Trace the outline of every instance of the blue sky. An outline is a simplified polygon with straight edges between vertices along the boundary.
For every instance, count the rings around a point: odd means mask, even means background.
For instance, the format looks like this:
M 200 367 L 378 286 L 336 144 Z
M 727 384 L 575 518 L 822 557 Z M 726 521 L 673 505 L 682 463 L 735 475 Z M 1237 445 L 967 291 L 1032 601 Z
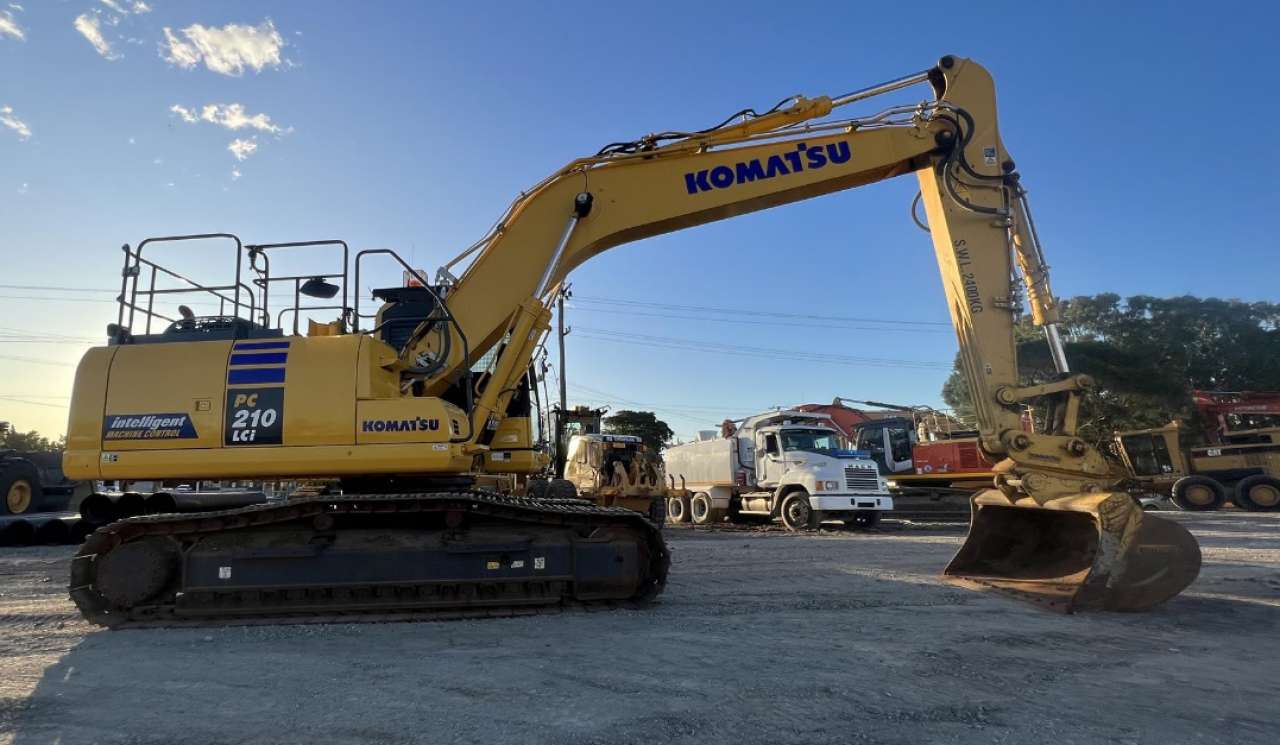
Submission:
M 107 289 L 118 283 L 119 245 L 154 235 L 228 230 L 255 242 L 341 237 L 357 248 L 393 247 L 430 272 L 481 235 L 514 195 L 575 156 L 652 131 L 706 127 L 741 107 L 766 107 L 789 94 L 838 94 L 928 67 L 944 52 L 975 58 L 994 72 L 1000 99 L 1002 133 L 1028 184 L 1059 296 L 1109 292 L 1276 300 L 1277 239 L 1271 225 L 1280 159 L 1269 141 L 1280 107 L 1269 88 L 1277 12 L 1268 4 L 989 3 L 649 3 L 213 3 L 80 0 L 0 2 L 0 243 L 6 267 L 0 284 L 84 288 L 86 293 L 0 287 L 0 419 L 55 435 L 63 431 L 74 362 L 115 316 Z M 851 397 L 935 405 L 954 350 L 929 241 L 907 217 L 915 180 L 907 178 L 619 247 L 575 271 L 569 373 L 571 401 L 655 409 L 682 435 L 773 405 Z M 749 348 L 824 354 L 826 363 L 753 353 Z M 192 271 L 222 266 L 190 253 Z M 812 316 L 876 319 L 877 323 L 817 321 Z M 687 306 L 752 310 L 758 315 L 710 312 Z M 910 360 L 911 366 L 835 358 Z M 397 284 L 399 273 L 388 270 L 375 284 Z M 628 347 L 616 334 L 645 334 Z

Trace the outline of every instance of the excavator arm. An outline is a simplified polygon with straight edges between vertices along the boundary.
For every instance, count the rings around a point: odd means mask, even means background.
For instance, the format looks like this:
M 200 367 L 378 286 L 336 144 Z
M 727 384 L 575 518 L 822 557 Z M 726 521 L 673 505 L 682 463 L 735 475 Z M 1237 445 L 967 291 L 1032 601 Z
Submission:
M 915 173 L 959 345 L 961 369 L 971 389 L 982 448 L 999 463 L 996 488 L 976 496 L 970 537 L 946 572 L 958 581 L 1009 591 L 1066 610 L 1078 607 L 1143 608 L 1176 594 L 1197 575 L 1200 555 L 1193 538 L 1178 526 L 1144 516 L 1125 493 L 1112 490 L 1112 469 L 1099 452 L 1075 434 L 1080 397 L 1091 381 L 1070 373 L 1057 331 L 1058 309 L 1021 180 L 998 132 L 993 79 L 979 64 L 946 56 L 932 69 L 844 96 L 790 99 L 768 113 L 699 132 L 651 135 L 572 162 L 519 197 L 488 235 L 439 271 L 447 308 L 458 323 L 422 336 L 420 352 L 445 358 L 424 384 L 426 394 L 442 393 L 483 352 L 499 347 L 488 385 L 478 393 L 472 416 L 475 437 L 492 430 L 548 325 L 554 291 L 575 267 L 607 249 L 635 240 Z M 1043 327 L 1060 379 L 1024 388 L 1018 378 L 1013 327 L 1024 296 L 1034 323 Z M 831 119 L 841 107 L 923 82 L 931 85 L 934 99 L 912 106 L 894 106 L 867 117 Z M 1023 432 L 1020 412 L 1025 404 L 1042 404 L 1044 422 L 1035 432 Z M 456 328 L 470 340 L 471 359 L 463 359 L 463 344 L 442 337 Z M 450 271 L 470 257 L 471 262 L 456 279 Z

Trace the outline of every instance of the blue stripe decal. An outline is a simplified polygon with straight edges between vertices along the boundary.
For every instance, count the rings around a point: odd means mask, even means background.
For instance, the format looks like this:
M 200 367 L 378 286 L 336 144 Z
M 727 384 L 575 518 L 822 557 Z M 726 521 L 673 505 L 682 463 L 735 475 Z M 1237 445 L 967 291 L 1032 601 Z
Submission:
M 234 351 L 245 350 L 289 349 L 290 341 L 270 341 L 268 342 L 236 342 L 234 345 Z
M 227 381 L 228 385 L 283 383 L 285 379 L 285 368 L 251 368 L 247 369 L 237 369 L 229 370 Z
M 287 352 L 271 353 L 260 353 L 232 354 L 230 358 L 230 366 L 245 365 L 280 364 L 285 364 L 287 360 Z

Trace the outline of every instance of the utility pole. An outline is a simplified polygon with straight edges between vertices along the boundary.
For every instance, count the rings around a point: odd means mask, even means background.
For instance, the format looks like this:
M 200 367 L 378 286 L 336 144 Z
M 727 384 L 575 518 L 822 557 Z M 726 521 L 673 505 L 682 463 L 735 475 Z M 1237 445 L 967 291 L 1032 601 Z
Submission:
M 567 410 L 567 395 L 565 366 L 566 362 L 565 347 L 565 337 L 568 332 L 564 323 L 565 298 L 571 295 L 568 285 L 563 285 L 558 295 L 557 304 L 557 318 L 559 353 L 559 375 L 560 397 L 559 405 L 562 412 Z
M 565 299 L 571 296 L 570 285 L 562 284 L 559 290 L 557 300 L 557 327 L 559 362 L 558 374 L 559 380 L 559 414 L 556 419 L 554 435 L 555 439 L 555 472 L 556 478 L 563 478 L 564 460 L 564 421 L 567 410 L 567 385 L 565 345 L 565 338 L 571 329 L 565 327 Z

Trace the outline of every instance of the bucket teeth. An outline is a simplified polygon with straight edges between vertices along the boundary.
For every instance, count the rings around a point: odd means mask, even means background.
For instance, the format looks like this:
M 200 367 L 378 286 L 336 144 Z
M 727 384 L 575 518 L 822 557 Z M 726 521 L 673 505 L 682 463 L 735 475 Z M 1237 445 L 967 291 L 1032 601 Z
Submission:
M 1175 523 L 1145 514 L 1126 493 L 1082 494 L 1051 500 L 1043 505 L 1012 502 L 997 490 L 989 490 L 973 497 L 971 525 L 965 542 L 944 571 L 944 578 L 953 583 L 980 589 L 992 589 L 1066 613 L 1082 610 L 1138 611 L 1148 609 L 1180 593 L 1198 576 L 1201 560 L 1199 545 L 1186 529 Z

